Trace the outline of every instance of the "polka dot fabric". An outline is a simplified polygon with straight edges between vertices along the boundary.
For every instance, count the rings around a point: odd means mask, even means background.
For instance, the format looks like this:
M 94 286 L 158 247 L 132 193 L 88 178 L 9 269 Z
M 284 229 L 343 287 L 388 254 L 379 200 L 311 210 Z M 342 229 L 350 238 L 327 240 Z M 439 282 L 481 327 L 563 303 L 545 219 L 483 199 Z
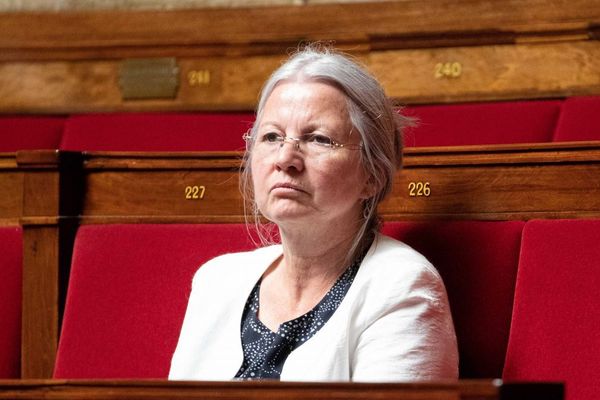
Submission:
M 250 380 L 279 379 L 285 362 L 290 353 L 307 341 L 321 329 L 337 309 L 351 286 L 360 264 L 360 260 L 350 266 L 335 283 L 319 303 L 311 310 L 298 318 L 282 323 L 276 332 L 271 331 L 258 319 L 260 284 L 260 280 L 250 295 L 243 314 L 241 332 L 244 360 L 235 378 L 243 380 Z

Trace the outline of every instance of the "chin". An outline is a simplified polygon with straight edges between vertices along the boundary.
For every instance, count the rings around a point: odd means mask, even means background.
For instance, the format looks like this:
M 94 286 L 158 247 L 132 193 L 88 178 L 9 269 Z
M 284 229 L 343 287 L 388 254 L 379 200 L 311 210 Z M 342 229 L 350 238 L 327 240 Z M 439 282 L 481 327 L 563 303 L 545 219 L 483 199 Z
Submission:
M 285 208 L 280 208 L 267 210 L 266 212 L 261 212 L 262 215 L 270 221 L 278 225 L 293 222 L 299 222 L 303 220 L 309 220 L 309 212 L 305 208 L 299 207 L 287 207 Z
M 263 214 L 266 218 L 277 225 L 291 222 L 295 222 L 300 221 L 306 217 L 306 213 L 295 212 L 291 212 L 282 212 L 272 213 L 265 215 Z

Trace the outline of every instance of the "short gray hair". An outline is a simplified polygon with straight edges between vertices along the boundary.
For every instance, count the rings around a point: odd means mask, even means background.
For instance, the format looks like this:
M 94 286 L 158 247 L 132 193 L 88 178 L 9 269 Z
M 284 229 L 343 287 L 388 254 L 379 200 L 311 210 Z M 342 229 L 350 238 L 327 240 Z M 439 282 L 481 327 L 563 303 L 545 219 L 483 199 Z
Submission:
M 381 224 L 377 211 L 377 206 L 391 190 L 395 173 L 402 165 L 402 132 L 404 127 L 410 124 L 410 119 L 401 115 L 398 110 L 386 95 L 380 83 L 357 61 L 346 55 L 325 46 L 312 44 L 301 48 L 270 76 L 262 88 L 256 113 L 256 120 L 249 133 L 254 138 L 261 120 L 265 104 L 277 84 L 283 81 L 300 80 L 323 82 L 335 87 L 346 95 L 349 114 L 353 129 L 359 133 L 362 141 L 361 161 L 371 183 L 376 190 L 374 195 L 363 202 L 363 221 L 349 252 L 349 261 L 353 260 L 364 251 Z M 252 143 L 248 142 L 244 159 L 244 167 L 241 176 L 241 185 L 245 200 L 245 214 L 248 218 L 248 209 L 252 210 L 259 239 L 263 245 L 275 243 L 273 226 L 261 224 L 252 186 L 252 172 L 250 167 L 252 155 Z

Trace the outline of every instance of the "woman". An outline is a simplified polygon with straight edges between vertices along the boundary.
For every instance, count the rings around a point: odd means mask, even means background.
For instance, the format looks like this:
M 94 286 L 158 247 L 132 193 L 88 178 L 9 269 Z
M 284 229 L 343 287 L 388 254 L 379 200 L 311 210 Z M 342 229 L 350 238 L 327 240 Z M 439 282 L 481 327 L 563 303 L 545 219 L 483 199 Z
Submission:
M 355 62 L 331 50 L 308 47 L 293 56 L 270 77 L 262 91 L 255 124 L 247 136 L 246 168 L 242 176 L 256 213 L 277 225 L 281 244 L 262 247 L 252 252 L 223 255 L 202 266 L 194 277 L 191 294 L 178 345 L 172 360 L 170 379 L 208 380 L 265 379 L 320 381 L 406 381 L 457 378 L 457 350 L 455 336 L 444 286 L 437 272 L 424 257 L 406 245 L 378 233 L 377 205 L 391 189 L 393 175 L 401 163 L 401 129 L 405 122 L 393 108 L 377 81 Z

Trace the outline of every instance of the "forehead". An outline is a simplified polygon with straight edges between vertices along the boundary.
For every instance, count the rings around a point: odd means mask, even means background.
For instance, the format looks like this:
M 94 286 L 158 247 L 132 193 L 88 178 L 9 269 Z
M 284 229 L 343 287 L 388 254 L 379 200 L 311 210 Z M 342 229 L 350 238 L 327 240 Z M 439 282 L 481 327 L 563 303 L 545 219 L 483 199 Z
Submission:
M 266 100 L 263 110 L 263 123 L 285 120 L 301 119 L 306 120 L 328 120 L 332 122 L 347 123 L 349 119 L 347 107 L 347 99 L 343 92 L 331 84 L 320 82 L 310 81 L 294 82 L 284 81 L 277 84 Z

